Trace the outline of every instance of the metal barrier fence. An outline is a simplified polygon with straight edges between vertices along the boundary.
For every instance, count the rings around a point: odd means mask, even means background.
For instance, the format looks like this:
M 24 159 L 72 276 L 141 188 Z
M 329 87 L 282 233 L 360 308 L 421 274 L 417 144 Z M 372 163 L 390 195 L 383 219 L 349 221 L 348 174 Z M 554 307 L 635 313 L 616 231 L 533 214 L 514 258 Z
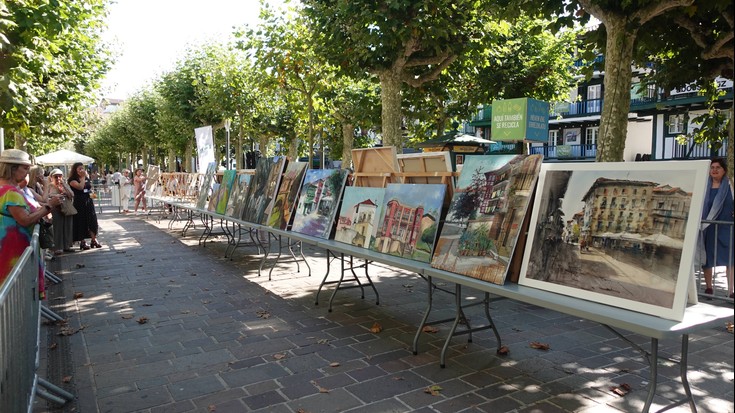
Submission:
M 39 267 L 38 228 L 33 235 L 31 246 L 27 248 L 0 288 L 0 405 L 3 413 L 20 412 L 28 412 L 32 404 L 37 383 L 36 376 L 40 321 L 40 304 L 38 288 Z
M 74 398 L 73 395 L 37 376 L 39 361 L 40 320 L 42 307 L 39 297 L 39 269 L 41 257 L 41 251 L 38 244 L 39 228 L 36 224 L 32 237 L 31 245 L 27 247 L 8 276 L 0 287 L 0 412 L 5 413 L 28 413 L 32 411 L 35 395 L 61 405 Z
M 733 221 L 702 220 L 701 224 L 710 224 L 714 229 L 714 237 L 716 241 L 719 235 L 724 231 L 729 231 L 729 242 L 725 245 L 728 257 L 727 261 L 731 265 L 724 267 L 716 267 L 713 271 L 713 294 L 704 293 L 706 288 L 702 268 L 698 268 L 699 263 L 695 263 L 695 270 L 697 278 L 697 291 L 699 295 L 708 299 L 714 298 L 732 302 L 735 301 L 729 295 L 733 287 L 731 286 L 733 274 L 730 274 L 730 278 L 727 277 L 727 271 L 733 272 L 734 257 L 733 246 L 735 246 L 734 238 L 735 234 Z M 717 255 L 719 251 L 715 247 L 714 256 L 715 263 L 722 258 Z

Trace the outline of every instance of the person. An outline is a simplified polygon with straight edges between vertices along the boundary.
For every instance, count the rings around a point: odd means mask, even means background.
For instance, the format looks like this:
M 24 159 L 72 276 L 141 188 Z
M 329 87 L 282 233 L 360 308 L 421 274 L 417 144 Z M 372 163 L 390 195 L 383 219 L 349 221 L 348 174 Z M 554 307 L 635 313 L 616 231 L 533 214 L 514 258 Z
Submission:
M 79 241 L 80 250 L 87 250 L 91 247 L 96 248 L 102 247 L 97 241 L 98 227 L 98 223 L 93 201 L 90 195 L 91 193 L 92 184 L 85 167 L 81 162 L 76 162 L 72 167 L 69 177 L 67 181 L 73 192 L 74 196 L 74 206 L 77 212 L 73 220 L 73 241 Z M 91 238 L 90 246 L 86 244 L 85 238 Z
M 25 250 L 30 245 L 34 226 L 44 218 L 54 208 L 60 205 L 62 201 L 61 197 L 51 197 L 46 204 L 36 207 L 30 204 L 18 187 L 21 181 L 25 181 L 31 165 L 30 157 L 26 152 L 15 149 L 7 149 L 0 154 L 0 285 L 2 285 Z M 43 298 L 43 267 L 39 265 L 39 292 Z
M 145 214 L 147 203 L 145 196 L 145 184 L 147 177 L 143 173 L 143 169 L 137 169 L 135 172 L 135 176 L 133 180 L 135 195 L 134 213 L 137 214 L 139 205 L 142 200 L 142 209 Z
M 39 165 L 35 165 L 30 168 L 28 178 L 28 186 L 29 190 L 33 193 L 35 199 L 39 202 L 45 202 L 47 195 L 47 181 L 44 175 L 44 169 Z
M 731 238 L 731 225 L 703 223 L 701 227 L 702 232 L 700 239 L 703 243 L 705 258 L 702 268 L 705 281 L 705 294 L 711 295 L 714 293 L 713 286 L 713 268 L 719 266 L 725 266 L 729 293 L 729 297 L 733 299 L 733 262 L 730 242 Z M 727 165 L 725 160 L 721 158 L 715 158 L 711 162 L 702 216 L 702 220 L 713 221 L 733 221 L 733 184 L 727 176 Z
M 124 169 L 118 180 L 120 188 L 120 196 L 122 212 L 125 213 L 130 213 L 129 209 L 130 201 L 132 190 L 132 183 L 130 177 L 130 172 L 128 169 Z
M 65 252 L 73 252 L 72 246 L 74 241 L 73 238 L 73 215 L 66 215 L 62 213 L 61 209 L 54 209 L 52 212 L 52 219 L 54 231 L 54 239 L 55 249 L 54 254 L 59 255 Z M 67 199 L 73 201 L 74 194 L 68 183 L 63 180 L 63 172 L 58 168 L 50 171 L 50 183 L 48 186 L 48 192 L 49 196 L 61 195 Z

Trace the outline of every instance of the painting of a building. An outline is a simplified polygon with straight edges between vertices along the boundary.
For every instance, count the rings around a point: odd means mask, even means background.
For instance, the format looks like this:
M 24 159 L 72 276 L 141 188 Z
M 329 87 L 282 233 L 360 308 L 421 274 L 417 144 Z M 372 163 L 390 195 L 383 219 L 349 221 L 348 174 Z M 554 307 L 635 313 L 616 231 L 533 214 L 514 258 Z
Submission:
M 329 238 L 338 209 L 339 201 L 342 196 L 347 175 L 347 170 L 308 169 L 306 173 L 301 188 L 298 205 L 293 215 L 292 231 L 323 238 Z
M 364 248 L 368 248 L 375 237 L 379 212 L 379 206 L 383 201 L 384 188 L 346 187 L 342 203 L 342 208 L 339 215 L 336 233 L 335 234 L 335 240 Z
M 386 189 L 374 245 L 369 246 L 376 251 L 404 257 L 426 262 L 430 260 L 431 255 L 435 241 L 437 227 L 446 188 L 445 184 L 389 184 Z
M 499 284 L 504 282 L 521 225 L 524 219 L 541 164 L 541 156 L 506 155 L 468 156 L 459 178 L 456 190 L 436 248 L 436 252 L 432 262 L 433 267 L 466 275 Z

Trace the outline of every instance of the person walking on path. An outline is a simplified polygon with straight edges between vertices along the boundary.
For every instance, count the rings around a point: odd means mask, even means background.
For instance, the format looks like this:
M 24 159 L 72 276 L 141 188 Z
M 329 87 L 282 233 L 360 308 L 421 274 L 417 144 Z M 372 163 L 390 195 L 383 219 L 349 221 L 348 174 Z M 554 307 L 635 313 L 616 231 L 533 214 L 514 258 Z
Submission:
M 65 252 L 72 252 L 73 238 L 73 215 L 66 215 L 59 209 L 52 210 L 52 219 L 54 230 L 54 239 L 55 249 L 54 254 L 59 255 Z M 73 202 L 74 194 L 68 183 L 64 181 L 63 172 L 59 169 L 53 169 L 50 174 L 50 183 L 48 191 L 48 195 L 63 195 L 68 200 Z
M 729 298 L 733 298 L 733 261 L 731 239 L 731 225 L 703 223 L 701 228 L 700 243 L 704 245 L 705 259 L 702 266 L 705 283 L 705 294 L 711 295 L 714 293 L 713 286 L 713 267 L 725 266 L 728 285 Z M 733 203 L 733 186 L 727 175 L 727 164 L 722 158 L 714 158 L 711 163 L 702 217 L 703 220 L 712 221 L 733 221 L 734 212 Z
M 73 165 L 68 183 L 74 194 L 74 203 L 77 213 L 73 221 L 73 241 L 79 241 L 80 250 L 87 250 L 91 247 L 100 249 L 101 245 L 97 241 L 98 223 L 93 201 L 90 195 L 91 193 L 92 185 L 84 165 L 78 162 Z M 90 246 L 86 244 L 85 238 L 91 238 Z
M 139 205 L 142 201 L 142 209 L 145 214 L 147 203 L 145 196 L 145 185 L 147 178 L 143 173 L 143 169 L 137 169 L 135 172 L 135 176 L 133 180 L 133 184 L 135 192 L 135 200 L 134 211 L 137 215 Z

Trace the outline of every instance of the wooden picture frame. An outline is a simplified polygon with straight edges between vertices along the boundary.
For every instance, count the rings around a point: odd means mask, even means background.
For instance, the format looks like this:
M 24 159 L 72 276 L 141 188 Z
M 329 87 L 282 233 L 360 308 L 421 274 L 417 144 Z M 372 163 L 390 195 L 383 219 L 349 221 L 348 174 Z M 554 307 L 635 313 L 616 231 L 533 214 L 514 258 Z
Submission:
M 393 182 L 393 176 L 400 171 L 395 146 L 355 149 L 352 150 L 352 156 L 354 168 L 352 186 L 372 187 L 385 188 L 387 184 Z

